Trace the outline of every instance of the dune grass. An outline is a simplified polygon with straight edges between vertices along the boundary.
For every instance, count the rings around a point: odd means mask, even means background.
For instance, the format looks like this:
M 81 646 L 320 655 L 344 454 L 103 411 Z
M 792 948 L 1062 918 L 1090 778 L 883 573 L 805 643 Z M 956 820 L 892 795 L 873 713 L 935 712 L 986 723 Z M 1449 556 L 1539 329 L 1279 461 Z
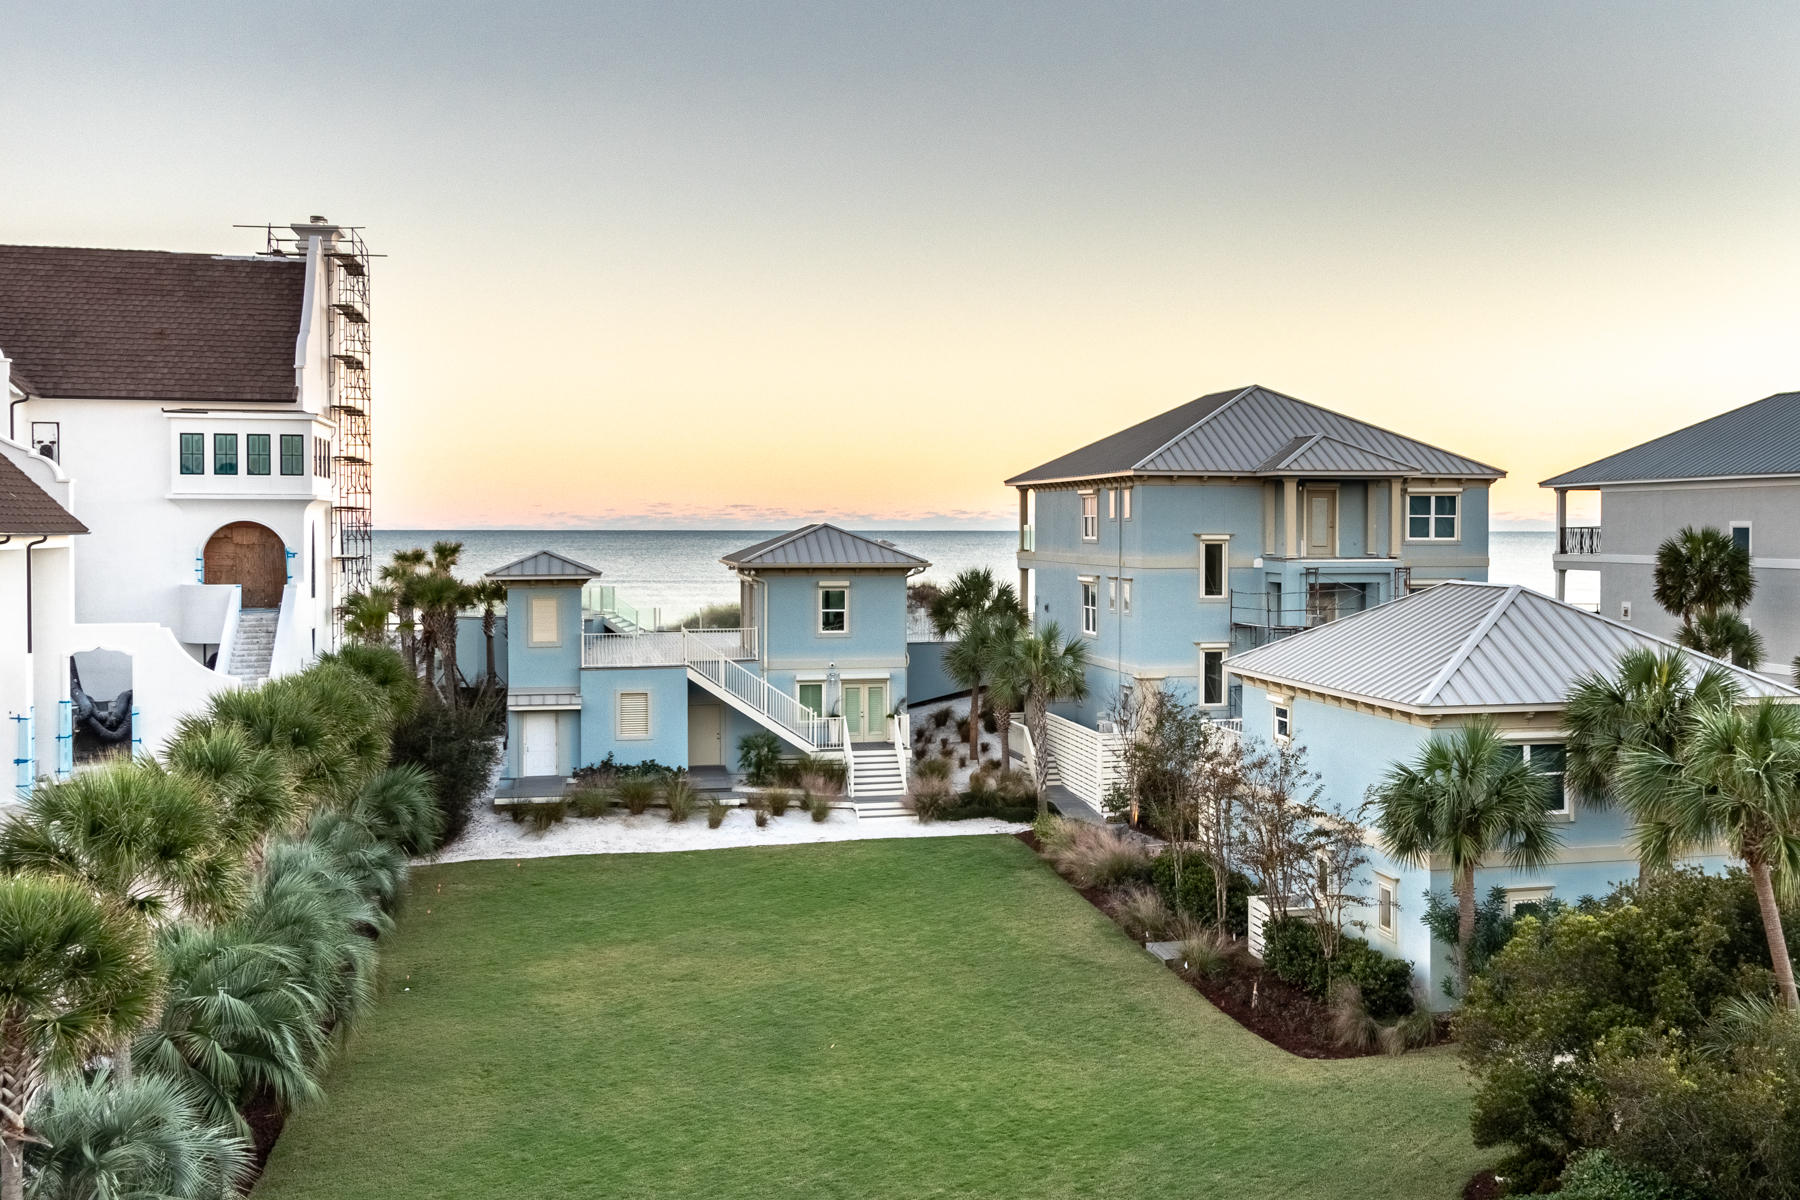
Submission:
M 1226 1197 L 1243 1200 L 1376 1196 L 1449 1200 L 1487 1159 L 1469 1143 L 1467 1090 L 1452 1052 L 1332 1062 L 1296 1060 L 1242 1030 L 1140 950 L 1010 837 L 968 837 L 446 865 L 416 872 L 411 905 L 387 952 L 381 1003 L 326 1084 L 329 1100 L 291 1120 L 255 1193 L 260 1200 L 423 1200 L 428 1197 Z

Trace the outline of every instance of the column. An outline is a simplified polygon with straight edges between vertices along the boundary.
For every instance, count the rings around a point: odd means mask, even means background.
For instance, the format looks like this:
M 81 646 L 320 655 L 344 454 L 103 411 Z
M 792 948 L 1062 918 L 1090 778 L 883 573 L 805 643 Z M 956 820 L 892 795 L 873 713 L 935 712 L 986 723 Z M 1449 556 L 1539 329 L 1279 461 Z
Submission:
M 1567 525 L 1566 519 L 1567 497 L 1566 489 L 1559 488 L 1554 491 L 1555 499 L 1555 516 L 1556 540 L 1554 553 L 1561 554 L 1566 552 L 1565 533 Z M 1559 599 L 1561 598 L 1559 587 Z
M 1283 477 L 1283 505 L 1285 558 L 1291 560 L 1298 557 L 1298 490 L 1296 476 Z
M 1389 548 L 1390 556 L 1397 559 L 1403 556 L 1404 543 L 1405 515 L 1404 481 L 1397 477 L 1390 481 L 1390 527 Z

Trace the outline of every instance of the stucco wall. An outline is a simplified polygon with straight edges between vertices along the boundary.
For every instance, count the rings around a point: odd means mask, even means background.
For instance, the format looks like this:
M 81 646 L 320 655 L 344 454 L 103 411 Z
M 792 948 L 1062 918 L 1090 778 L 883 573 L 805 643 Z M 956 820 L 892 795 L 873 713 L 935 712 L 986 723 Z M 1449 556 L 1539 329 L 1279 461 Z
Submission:
M 580 672 L 581 696 L 579 766 L 600 762 L 610 752 L 618 763 L 628 764 L 653 760 L 667 766 L 686 767 L 688 686 L 686 666 L 671 667 L 590 669 Z M 622 740 L 617 736 L 617 695 L 626 691 L 647 691 L 650 695 L 650 738 Z
M 581 587 L 577 584 L 524 583 L 507 587 L 507 613 L 520 616 L 519 626 L 505 642 L 507 662 L 505 673 L 511 687 L 574 687 L 581 672 L 583 642 L 580 601 Z M 555 594 L 558 602 L 557 641 L 553 645 L 535 646 L 530 644 L 529 610 L 531 596 L 548 593 Z M 459 636 L 459 658 L 465 652 Z

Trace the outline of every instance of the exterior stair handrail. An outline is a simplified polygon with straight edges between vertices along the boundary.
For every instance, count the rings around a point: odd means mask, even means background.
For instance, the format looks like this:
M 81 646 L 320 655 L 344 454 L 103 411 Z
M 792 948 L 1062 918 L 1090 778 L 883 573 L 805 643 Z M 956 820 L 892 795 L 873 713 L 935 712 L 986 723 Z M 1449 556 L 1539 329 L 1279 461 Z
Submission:
M 843 718 L 817 716 L 795 696 L 783 691 L 722 653 L 705 639 L 683 631 L 682 637 L 686 665 L 718 688 L 765 716 L 810 746 L 816 752 L 843 751 L 848 759 L 849 746 L 844 736 Z

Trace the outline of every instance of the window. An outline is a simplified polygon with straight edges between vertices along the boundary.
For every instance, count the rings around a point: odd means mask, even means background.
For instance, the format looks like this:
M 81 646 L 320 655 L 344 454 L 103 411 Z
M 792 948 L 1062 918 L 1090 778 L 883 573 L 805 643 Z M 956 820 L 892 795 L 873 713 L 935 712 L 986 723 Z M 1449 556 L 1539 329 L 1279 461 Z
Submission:
M 1132 504 L 1133 488 L 1127 487 L 1120 490 L 1121 519 L 1130 520 L 1132 516 Z
M 1227 595 L 1228 581 L 1227 559 L 1228 541 L 1216 538 L 1208 538 L 1201 542 L 1201 598 L 1222 598 Z
M 1273 709 L 1273 722 L 1274 736 L 1279 740 L 1285 741 L 1290 739 L 1292 735 L 1292 727 L 1291 706 L 1286 702 L 1276 702 Z
M 560 606 L 558 597 L 554 594 L 541 594 L 531 596 L 529 606 L 529 626 L 528 643 L 533 646 L 552 646 L 560 644 L 559 622 Z
M 1097 581 L 1092 578 L 1082 578 L 1080 582 L 1080 595 L 1082 626 L 1083 633 L 1092 636 L 1098 633 L 1098 616 Z
M 800 704 L 811 712 L 814 717 L 823 716 L 823 683 L 798 683 L 797 693 Z
M 1544 777 L 1544 807 L 1546 812 L 1555 815 L 1569 815 L 1571 811 L 1565 781 L 1565 749 L 1561 743 L 1521 744 L 1508 745 L 1505 750 L 1509 757 L 1525 761 Z
M 218 475 L 237 475 L 237 434 L 215 433 L 213 441 L 213 474 Z
M 1081 514 L 1081 540 L 1086 541 L 1098 541 L 1097 496 L 1091 492 L 1080 494 Z
M 280 438 L 280 452 L 281 456 L 280 473 L 284 476 L 298 476 L 304 473 L 304 435 L 296 434 L 282 434 Z
M 31 438 L 30 446 L 37 454 L 60 463 L 60 422 L 32 421 L 30 434 Z
M 1121 589 L 1120 595 L 1121 615 L 1131 615 L 1132 609 L 1132 578 L 1123 578 L 1120 585 Z
M 1116 503 L 1116 490 L 1111 488 L 1106 489 L 1107 507 L 1107 518 L 1110 520 L 1116 519 L 1117 514 Z
M 1383 936 L 1391 939 L 1397 935 L 1397 880 L 1377 873 L 1375 877 L 1376 887 L 1376 930 Z
M 617 708 L 617 739 L 622 740 L 647 740 L 651 737 L 650 696 L 647 691 L 623 691 L 618 693 Z
M 1542 906 L 1551 898 L 1554 889 L 1550 886 L 1531 886 L 1505 889 L 1506 901 L 1508 912 L 1515 915 L 1541 915 Z
M 847 587 L 839 586 L 822 586 L 819 590 L 819 632 L 826 634 L 848 634 Z
M 245 439 L 246 474 L 268 476 L 271 470 L 271 439 L 269 434 L 248 434 Z
M 1225 647 L 1202 647 L 1200 654 L 1201 702 L 1204 707 L 1218 707 L 1226 704 L 1225 683 L 1223 667 Z
M 180 475 L 201 475 L 205 473 L 204 435 L 200 433 L 181 433 L 180 438 Z
M 1748 555 L 1752 552 L 1751 537 L 1751 525 L 1747 522 L 1733 522 L 1730 526 L 1730 535 L 1734 546 Z
M 1459 495 L 1452 493 L 1409 494 L 1407 498 L 1407 540 L 1458 540 Z
M 1118 579 L 1114 577 L 1107 577 L 1107 608 L 1108 612 L 1117 610 L 1118 592 Z

